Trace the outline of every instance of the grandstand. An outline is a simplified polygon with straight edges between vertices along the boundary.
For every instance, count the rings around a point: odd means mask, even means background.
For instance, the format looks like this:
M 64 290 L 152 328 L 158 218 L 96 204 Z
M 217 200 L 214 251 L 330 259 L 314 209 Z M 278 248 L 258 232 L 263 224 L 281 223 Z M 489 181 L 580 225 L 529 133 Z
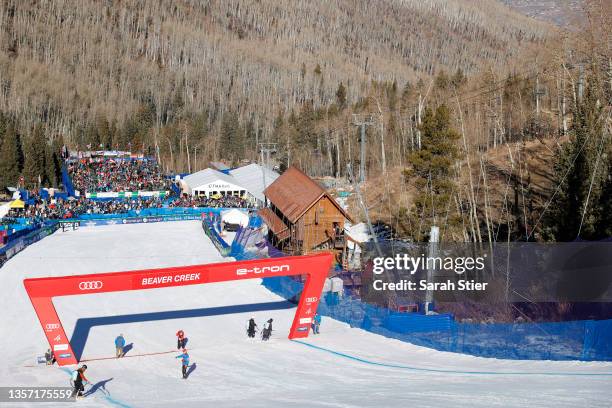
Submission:
M 113 152 L 88 152 L 88 154 L 76 158 L 72 157 L 67 160 L 66 165 L 71 182 L 78 194 L 90 198 L 111 198 L 164 196 L 169 195 L 171 188 L 171 182 L 162 173 L 157 163 L 153 158 L 115 155 L 105 154 Z

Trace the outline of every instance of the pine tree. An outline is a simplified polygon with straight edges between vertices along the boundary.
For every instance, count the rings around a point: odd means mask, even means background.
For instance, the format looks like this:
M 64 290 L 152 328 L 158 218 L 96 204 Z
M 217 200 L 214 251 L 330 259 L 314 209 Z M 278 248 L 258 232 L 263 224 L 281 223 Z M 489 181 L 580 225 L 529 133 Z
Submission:
M 454 208 L 450 202 L 456 189 L 455 182 L 454 166 L 459 156 L 457 145 L 460 135 L 450 126 L 450 113 L 446 105 L 441 105 L 435 111 L 430 108 L 425 110 L 421 127 L 422 137 L 422 148 L 410 154 L 409 161 L 413 166 L 403 173 L 407 181 L 412 181 L 419 191 L 414 200 L 414 207 L 411 212 L 409 225 L 417 226 L 409 231 L 416 240 L 422 240 L 426 238 L 425 233 L 429 231 L 429 226 L 443 220 L 448 226 L 453 227 L 459 218 L 452 213 Z
M 8 121 L 3 112 L 0 111 L 0 148 L 2 145 L 4 136 L 6 132 L 8 124 Z
M 46 159 L 45 163 L 46 167 L 46 178 L 48 182 L 52 187 L 57 188 L 61 179 L 61 161 L 60 154 L 61 144 L 59 141 L 55 141 L 48 145 L 46 149 Z
M 105 116 L 99 115 L 96 120 L 97 124 L 97 131 L 99 138 L 99 142 L 103 147 L 103 149 L 112 149 L 112 137 L 108 121 Z
M 222 151 L 221 152 L 222 157 L 226 158 L 232 161 L 232 162 L 242 157 L 241 153 L 243 150 L 244 138 L 240 128 L 238 117 L 235 112 L 229 111 L 224 114 L 222 119 L 221 128 L 220 143 Z
M 294 142 L 295 145 L 301 147 L 306 150 L 310 150 L 314 146 L 316 141 L 313 139 L 314 131 L 315 113 L 311 101 L 306 101 L 303 105 L 296 123 L 296 127 L 297 133 Z
M 336 102 L 340 109 L 344 109 L 346 107 L 347 101 L 347 92 L 345 87 L 341 81 L 336 92 Z
M 602 183 L 602 190 L 597 207 L 598 211 L 598 239 L 607 239 L 612 238 L 612 151 L 609 151 L 607 157 L 607 167 L 605 176 Z
M 46 184 L 48 181 L 46 175 L 46 142 L 44 132 L 42 125 L 38 124 L 34 129 L 26 146 L 25 153 L 25 159 L 23 172 L 27 188 L 38 186 L 39 177 L 42 185 Z
M 561 148 L 557 156 L 554 168 L 555 178 L 555 185 L 558 189 L 549 212 L 545 220 L 544 234 L 546 238 L 561 242 L 572 241 L 578 238 L 587 239 L 594 239 L 598 236 L 597 207 L 602 192 L 603 180 L 607 172 L 601 171 L 606 162 L 600 160 L 597 171 L 595 167 L 598 154 L 603 131 L 601 119 L 602 108 L 599 104 L 597 96 L 598 88 L 595 83 L 589 83 L 583 98 L 574 108 L 574 112 L 569 142 Z
M 21 143 L 13 125 L 9 123 L 4 133 L 3 142 L 0 151 L 0 188 L 3 190 L 10 186 L 16 186 L 23 166 L 23 155 L 21 149 Z
M 245 135 L 246 139 L 244 145 L 244 154 L 246 158 L 247 151 L 256 152 L 258 148 L 256 144 L 257 139 L 256 134 L 257 130 L 255 126 L 255 123 L 252 117 L 248 120 L 245 131 Z M 247 150 L 247 146 L 249 147 Z

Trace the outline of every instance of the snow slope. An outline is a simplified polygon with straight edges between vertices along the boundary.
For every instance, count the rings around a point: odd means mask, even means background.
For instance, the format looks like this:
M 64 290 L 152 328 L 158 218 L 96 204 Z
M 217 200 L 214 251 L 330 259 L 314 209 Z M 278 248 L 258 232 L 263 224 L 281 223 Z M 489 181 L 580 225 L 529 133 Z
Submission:
M 54 303 L 70 337 L 76 326 L 80 342 L 88 331 L 82 359 L 114 356 L 114 337 L 121 333 L 133 347 L 126 355 L 130 358 L 88 361 L 88 377 L 96 386 L 94 393 L 78 403 L 84 406 L 163 407 L 178 404 L 182 407 L 286 407 L 444 407 L 448 406 L 493 407 L 609 407 L 612 396 L 612 375 L 583 375 L 612 373 L 612 363 L 510 361 L 479 358 L 435 351 L 378 336 L 324 317 L 321 335 L 303 341 L 318 348 L 286 339 L 293 315 L 293 306 L 265 289 L 255 278 L 249 281 L 57 298 Z M 70 377 L 65 369 L 43 366 L 29 367 L 48 345 L 23 288 L 22 279 L 32 277 L 103 272 L 215 262 L 223 260 L 195 221 L 179 222 L 95 227 L 56 233 L 27 248 L 0 269 L 0 287 L 4 289 L 0 301 L 0 346 L 6 353 L 5 362 L 0 367 L 0 386 L 64 386 Z M 187 381 L 180 378 L 180 365 L 174 353 L 139 356 L 143 354 L 176 351 L 175 333 L 179 328 L 186 331 L 191 358 L 195 368 Z M 275 330 L 272 340 L 267 343 L 246 338 L 245 323 L 252 314 L 260 325 L 269 317 L 274 318 Z

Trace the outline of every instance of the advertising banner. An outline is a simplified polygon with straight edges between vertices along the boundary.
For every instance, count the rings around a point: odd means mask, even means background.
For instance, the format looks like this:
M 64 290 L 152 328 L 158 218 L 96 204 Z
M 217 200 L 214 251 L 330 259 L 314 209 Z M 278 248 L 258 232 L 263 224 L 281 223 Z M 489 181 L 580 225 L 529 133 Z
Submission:
M 119 198 L 125 198 L 148 197 L 164 197 L 168 195 L 170 191 L 120 191 L 118 192 L 89 192 L 85 193 L 86 198 L 96 199 Z

